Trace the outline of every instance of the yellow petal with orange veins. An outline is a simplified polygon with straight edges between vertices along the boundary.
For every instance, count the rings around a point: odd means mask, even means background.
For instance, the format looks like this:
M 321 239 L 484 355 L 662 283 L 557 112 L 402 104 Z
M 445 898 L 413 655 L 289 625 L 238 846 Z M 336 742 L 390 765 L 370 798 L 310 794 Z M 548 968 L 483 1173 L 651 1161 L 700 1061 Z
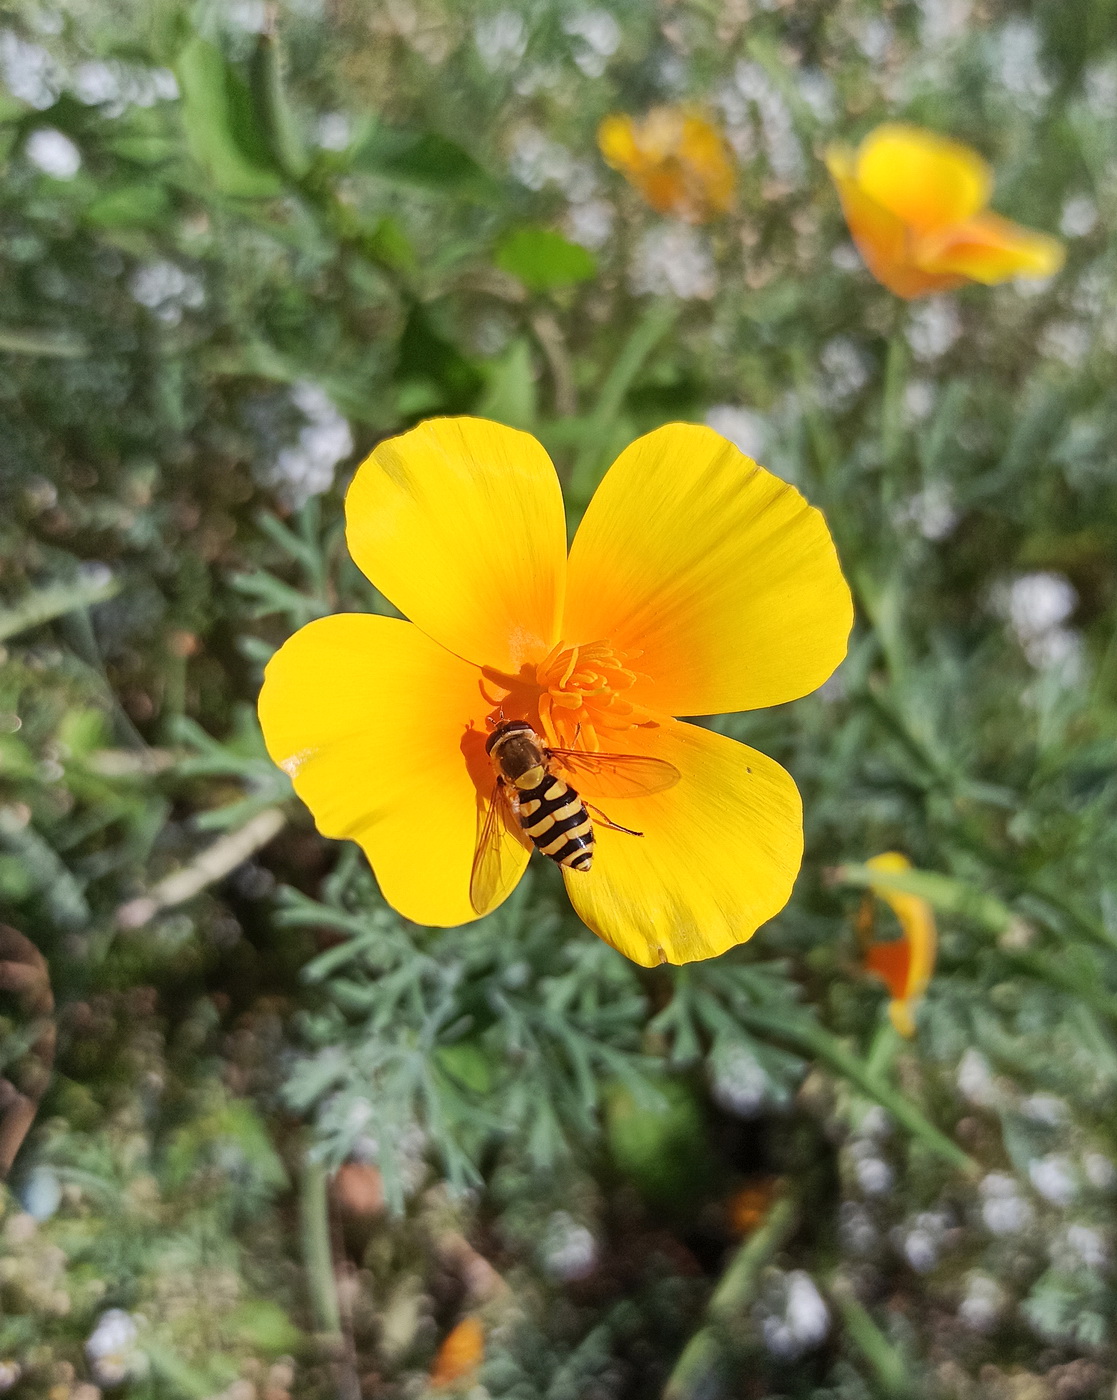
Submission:
M 357 841 L 366 852 L 386 901 L 405 917 L 426 925 L 455 926 L 477 918 L 468 894 L 478 827 L 480 796 L 492 790 L 492 770 L 484 753 L 485 717 L 491 706 L 482 695 L 479 670 L 444 650 L 409 622 L 363 614 L 340 614 L 314 621 L 293 635 L 268 663 L 258 704 L 268 754 L 290 774 L 296 791 L 310 809 L 322 835 Z M 527 863 L 525 850 L 492 907 L 508 895 Z
M 666 719 L 659 728 L 630 730 L 624 736 L 624 750 L 666 760 L 682 774 L 676 786 L 648 796 L 599 801 L 609 820 L 642 833 L 636 836 L 608 829 L 600 820 L 595 822 L 596 852 L 589 872 L 563 871 L 569 897 L 582 922 L 625 956 L 646 967 L 665 962 L 678 964 L 713 957 L 746 940 L 787 903 L 800 865 L 803 845 L 801 800 L 793 779 L 782 767 L 756 750 L 692 724 Z M 587 802 L 595 802 L 591 778 L 579 783 Z
M 571 550 L 563 637 L 572 644 L 606 638 L 639 676 L 625 698 L 664 715 L 697 715 L 758 708 L 796 699 L 820 686 L 844 657 L 853 616 L 852 603 L 825 520 L 796 490 L 752 461 L 711 428 L 675 423 L 645 436 L 626 449 L 606 474 L 583 518 Z
M 566 548 L 565 516 L 558 478 L 545 449 L 530 435 L 480 418 L 437 418 L 380 444 L 358 469 L 346 497 L 347 541 L 355 562 L 388 599 L 429 636 L 463 659 L 513 673 L 546 653 L 557 640 L 557 624 L 561 614 Z
M 826 164 L 835 184 L 852 238 L 867 267 L 875 279 L 896 295 L 909 299 L 954 288 L 962 284 L 965 276 L 955 273 L 931 273 L 913 265 L 913 234 L 903 220 L 868 196 L 854 178 L 854 154 L 844 148 L 836 147 L 826 152 Z
M 1063 265 L 1065 254 L 1063 245 L 1056 239 L 1029 229 L 992 213 L 987 213 L 942 234 L 929 236 L 916 248 L 919 267 L 932 274 L 967 278 L 988 286 L 1018 277 L 1043 278 L 1054 275 Z
M 862 142 L 855 157 L 853 177 L 864 194 L 917 232 L 965 222 L 985 207 L 992 191 L 992 177 L 987 163 L 972 149 L 925 129 L 899 124 L 885 124 L 875 129 Z

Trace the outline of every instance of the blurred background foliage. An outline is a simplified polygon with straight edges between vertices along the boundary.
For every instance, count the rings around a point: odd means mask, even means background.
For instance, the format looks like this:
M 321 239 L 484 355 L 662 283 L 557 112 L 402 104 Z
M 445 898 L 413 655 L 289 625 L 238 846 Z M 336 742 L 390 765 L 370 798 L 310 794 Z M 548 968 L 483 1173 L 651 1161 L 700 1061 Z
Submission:
M 12 1170 L 0 1220 L 0 1390 L 27 1397 L 415 1397 L 429 1393 L 579 1400 L 653 1396 L 1071 1400 L 1112 1395 L 1117 1103 L 1117 475 L 1116 471 L 1117 4 L 1112 0 L 676 0 L 672 3 L 265 0 L 27 0 L 0 13 L 0 917 L 45 953 L 50 973 L 4 974 L 0 1025 L 4 1102 L 39 1103 Z M 805 794 L 808 857 L 792 904 L 749 945 L 710 964 L 646 971 L 627 964 L 574 921 L 549 866 L 492 917 L 458 931 L 409 927 L 382 904 L 360 853 L 322 840 L 264 753 L 252 709 L 264 660 L 297 625 L 341 607 L 391 611 L 346 558 L 340 504 L 352 467 L 378 439 L 432 414 L 469 411 L 533 431 L 562 473 L 573 525 L 616 450 L 670 419 L 707 420 L 825 509 L 859 607 L 850 658 L 820 694 L 781 709 L 715 721 L 785 763 Z M 1067 266 L 1054 280 L 901 303 L 870 281 L 848 240 L 819 152 L 898 116 L 974 143 L 995 165 L 999 211 L 1067 239 Z M 700 229 L 661 218 L 595 152 L 602 116 L 688 103 L 722 127 L 741 167 L 736 207 Z M 862 974 L 854 927 L 868 858 L 889 848 L 907 853 L 940 921 L 940 960 L 911 1044 L 891 1032 L 882 987 Z M 0 970 L 37 966 L 9 939 Z

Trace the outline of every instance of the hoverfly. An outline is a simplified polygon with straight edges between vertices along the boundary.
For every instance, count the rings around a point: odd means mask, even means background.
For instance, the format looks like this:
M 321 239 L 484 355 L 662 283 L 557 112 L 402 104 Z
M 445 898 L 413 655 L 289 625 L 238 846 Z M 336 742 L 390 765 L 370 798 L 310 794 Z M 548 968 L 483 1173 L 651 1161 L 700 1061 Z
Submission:
M 628 798 L 664 791 L 679 781 L 680 772 L 666 761 L 644 756 L 604 753 L 547 747 L 531 724 L 523 720 L 499 721 L 485 744 L 496 779 L 474 857 L 470 888 L 470 900 L 477 913 L 485 912 L 507 879 L 514 846 L 521 843 L 518 832 L 529 839 L 537 850 L 565 869 L 587 872 L 592 864 L 595 841 L 590 810 L 602 825 L 638 837 L 643 834 L 618 825 L 582 798 L 557 770 L 590 778 L 596 794 L 606 798 Z

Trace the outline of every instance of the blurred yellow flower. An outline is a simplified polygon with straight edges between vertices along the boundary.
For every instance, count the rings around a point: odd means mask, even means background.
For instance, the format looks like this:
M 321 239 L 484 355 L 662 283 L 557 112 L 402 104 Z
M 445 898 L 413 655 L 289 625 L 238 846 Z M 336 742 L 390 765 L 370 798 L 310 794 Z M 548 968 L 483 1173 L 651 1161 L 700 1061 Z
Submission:
M 871 886 L 859 913 L 859 929 L 863 942 L 866 969 L 884 980 L 891 997 L 889 1012 L 892 1024 L 899 1033 L 909 1038 L 915 1035 L 914 1009 L 923 996 L 933 974 L 936 952 L 936 925 L 930 905 L 919 896 L 896 890 L 883 883 Z M 873 941 L 874 923 L 873 896 L 881 898 L 893 911 L 901 927 L 901 938 L 885 941 Z M 887 852 L 866 861 L 868 869 L 887 873 L 902 873 L 911 869 L 911 862 L 901 853 Z
M 826 163 L 836 185 L 852 237 L 873 276 L 896 295 L 909 299 L 959 286 L 968 280 L 990 285 L 1017 277 L 1045 278 L 1059 270 L 1065 257 L 1060 241 L 1023 227 L 986 210 L 992 190 L 992 174 L 986 162 L 973 150 L 925 129 L 901 124 L 884 124 L 870 133 L 856 151 L 837 145 L 826 151 Z
M 606 117 L 598 128 L 598 145 L 606 162 L 625 176 L 655 211 L 697 225 L 729 210 L 736 189 L 736 168 L 733 155 L 719 131 L 705 119 L 682 108 L 663 106 L 652 109 L 641 121 L 620 113 Z
M 711 957 L 744 940 L 786 904 L 800 864 L 803 837 L 800 796 L 788 772 L 764 755 L 711 730 L 672 717 L 764 708 L 808 694 L 825 680 L 845 654 L 853 607 L 825 521 L 800 495 L 707 427 L 671 424 L 633 442 L 610 468 L 583 517 L 567 559 L 565 514 L 557 473 L 542 446 L 526 433 L 475 418 L 442 418 L 380 444 L 358 470 L 346 496 L 347 541 L 356 564 L 411 621 L 349 612 L 313 621 L 289 639 L 268 664 L 258 707 L 269 754 L 289 773 L 324 835 L 360 842 L 389 904 L 417 924 L 465 924 L 501 904 L 524 873 L 531 848 L 521 832 L 508 831 L 500 876 L 482 909 L 471 903 L 471 875 L 480 832 L 494 799 L 494 772 L 485 744 L 498 722 L 526 721 L 551 749 L 614 753 L 671 765 L 679 779 L 665 791 L 617 793 L 587 766 L 571 785 L 641 837 L 594 822 L 596 850 L 590 870 L 563 868 L 568 894 L 585 925 L 643 966 Z

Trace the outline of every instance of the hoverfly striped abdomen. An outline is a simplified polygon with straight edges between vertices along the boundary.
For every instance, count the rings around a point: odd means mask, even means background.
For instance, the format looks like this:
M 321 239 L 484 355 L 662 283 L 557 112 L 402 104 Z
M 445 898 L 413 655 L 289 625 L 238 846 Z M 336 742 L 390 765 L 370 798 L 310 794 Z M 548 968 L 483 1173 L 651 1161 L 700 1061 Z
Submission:
M 477 914 L 486 914 L 508 893 L 522 869 L 523 848 L 521 834 L 565 871 L 588 872 L 594 860 L 595 837 L 589 811 L 604 828 L 637 837 L 643 834 L 609 820 L 605 813 L 586 801 L 554 771 L 559 765 L 575 775 L 584 775 L 592 795 L 621 799 L 663 792 L 679 781 L 680 772 L 669 763 L 643 755 L 601 753 L 548 747 L 530 722 L 500 719 L 484 745 L 492 764 L 494 782 L 478 840 L 470 880 L 470 900 Z
M 539 851 L 560 865 L 585 872 L 591 867 L 595 842 L 592 824 L 584 803 L 575 790 L 561 779 L 545 772 L 542 781 L 528 790 L 517 787 L 516 810 L 523 830 Z

